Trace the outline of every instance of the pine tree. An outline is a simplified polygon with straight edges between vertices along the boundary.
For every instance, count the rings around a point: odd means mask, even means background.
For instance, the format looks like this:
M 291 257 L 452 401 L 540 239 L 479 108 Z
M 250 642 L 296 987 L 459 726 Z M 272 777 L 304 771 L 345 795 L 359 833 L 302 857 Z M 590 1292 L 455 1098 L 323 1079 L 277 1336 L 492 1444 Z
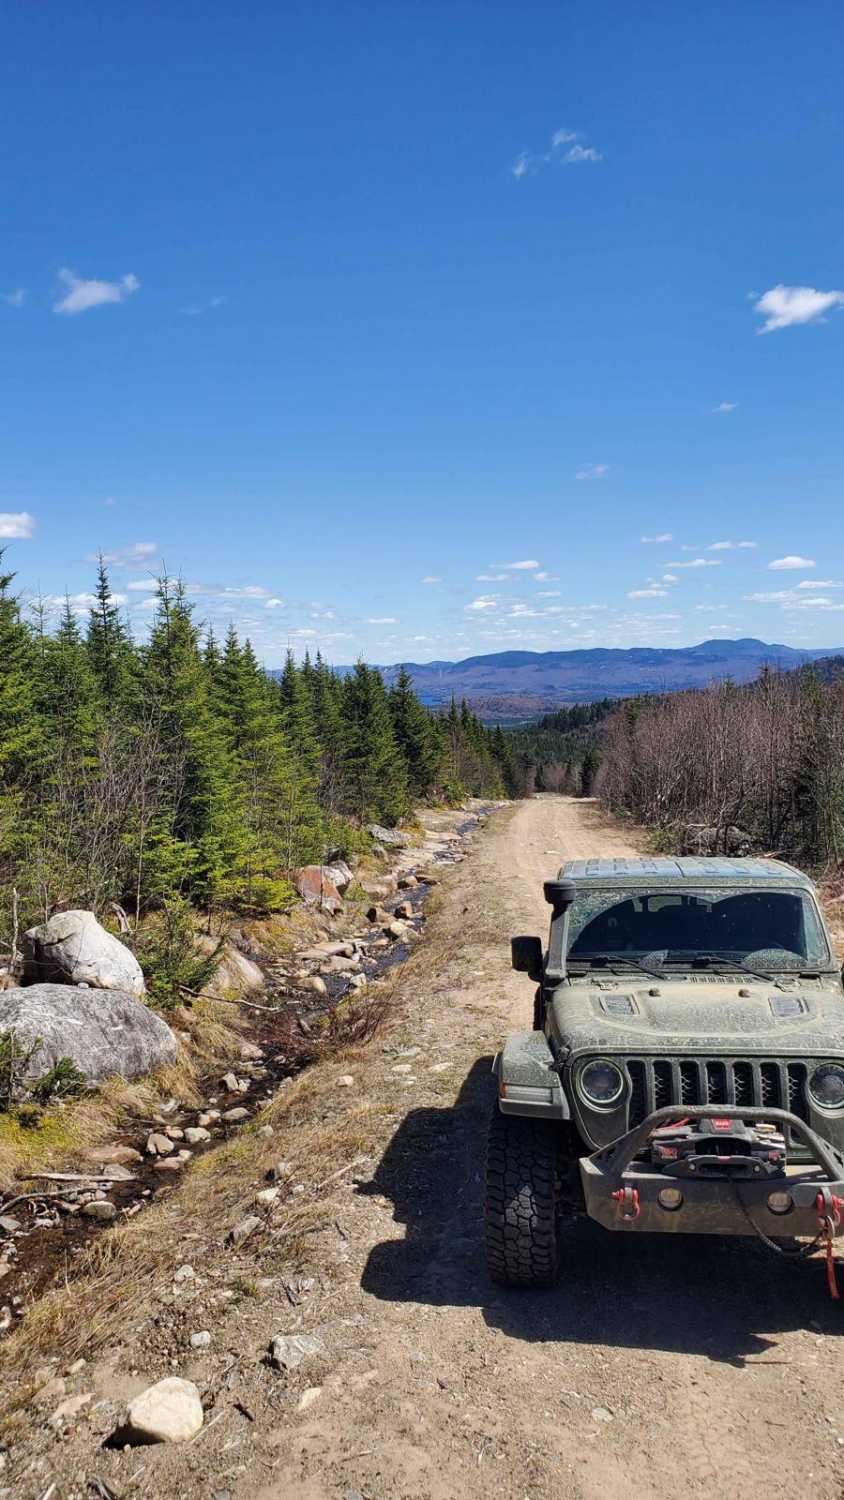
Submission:
M 403 665 L 389 694 L 389 706 L 395 739 L 406 763 L 408 789 L 412 797 L 422 797 L 430 792 L 436 781 L 440 757 L 430 715 L 425 710 L 413 690 L 412 677 Z
M 387 695 L 380 672 L 359 661 L 352 675 L 345 679 L 343 686 L 343 713 L 346 736 L 344 763 L 345 792 L 348 810 L 363 823 L 371 817 L 390 824 L 397 823 L 407 810 L 407 779 L 404 765 L 395 740 Z
M 104 559 L 100 553 L 94 605 L 91 607 L 87 637 L 87 648 L 92 669 L 101 691 L 108 712 L 120 710 L 126 703 L 131 693 L 134 661 L 131 642 L 114 600 Z

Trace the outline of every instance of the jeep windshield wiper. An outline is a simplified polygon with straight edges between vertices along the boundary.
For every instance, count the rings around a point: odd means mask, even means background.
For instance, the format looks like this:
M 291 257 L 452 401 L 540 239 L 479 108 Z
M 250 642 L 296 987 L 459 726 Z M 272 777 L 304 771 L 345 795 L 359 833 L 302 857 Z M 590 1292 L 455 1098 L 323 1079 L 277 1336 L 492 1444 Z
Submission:
M 667 977 L 661 966 L 666 956 L 661 949 L 657 959 L 657 955 L 644 955 L 641 959 L 623 953 L 607 952 L 594 952 L 569 954 L 567 963 L 582 963 L 619 970 L 635 968 L 649 975 L 655 975 L 663 978 Z
M 698 964 L 725 966 L 751 975 L 765 982 L 771 983 L 780 988 L 785 988 L 774 974 L 760 970 L 735 957 L 717 952 L 695 952 L 689 956 L 675 960 L 668 960 L 679 963 L 688 963 L 693 967 Z

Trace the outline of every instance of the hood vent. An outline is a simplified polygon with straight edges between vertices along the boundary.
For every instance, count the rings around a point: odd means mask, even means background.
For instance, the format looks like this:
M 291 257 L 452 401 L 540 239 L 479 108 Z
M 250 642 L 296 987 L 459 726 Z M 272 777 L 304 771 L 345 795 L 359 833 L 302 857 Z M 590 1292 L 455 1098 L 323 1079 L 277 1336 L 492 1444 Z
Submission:
M 804 1001 L 799 997 L 780 993 L 770 997 L 769 1002 L 771 1010 L 776 1017 L 782 1019 L 796 1019 L 807 1012 L 807 1007 Z
M 638 1014 L 638 1008 L 633 998 L 629 995 L 616 993 L 602 996 L 599 1003 L 601 1008 L 607 1015 L 627 1017 Z

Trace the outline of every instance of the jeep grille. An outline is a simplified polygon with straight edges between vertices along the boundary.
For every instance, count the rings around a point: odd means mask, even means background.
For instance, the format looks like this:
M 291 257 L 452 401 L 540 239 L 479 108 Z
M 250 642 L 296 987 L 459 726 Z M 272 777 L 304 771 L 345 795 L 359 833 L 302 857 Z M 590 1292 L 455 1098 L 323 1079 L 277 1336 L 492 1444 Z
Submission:
M 776 1061 L 673 1059 L 630 1059 L 626 1064 L 630 1085 L 628 1119 L 628 1128 L 632 1128 L 653 1111 L 666 1106 L 717 1103 L 788 1109 L 802 1120 L 808 1120 L 806 1085 L 807 1067 L 804 1063 L 784 1063 Z

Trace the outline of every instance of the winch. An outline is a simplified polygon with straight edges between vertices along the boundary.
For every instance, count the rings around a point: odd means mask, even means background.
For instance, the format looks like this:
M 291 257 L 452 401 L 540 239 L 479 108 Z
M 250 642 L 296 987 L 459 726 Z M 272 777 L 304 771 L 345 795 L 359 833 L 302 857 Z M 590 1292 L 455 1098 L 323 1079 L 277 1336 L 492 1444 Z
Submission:
M 786 1144 L 784 1135 L 772 1124 L 757 1120 L 751 1125 L 733 1117 L 713 1117 L 694 1120 L 684 1119 L 653 1131 L 647 1150 L 652 1164 L 673 1177 L 722 1177 L 741 1178 L 784 1177 L 786 1168 Z

